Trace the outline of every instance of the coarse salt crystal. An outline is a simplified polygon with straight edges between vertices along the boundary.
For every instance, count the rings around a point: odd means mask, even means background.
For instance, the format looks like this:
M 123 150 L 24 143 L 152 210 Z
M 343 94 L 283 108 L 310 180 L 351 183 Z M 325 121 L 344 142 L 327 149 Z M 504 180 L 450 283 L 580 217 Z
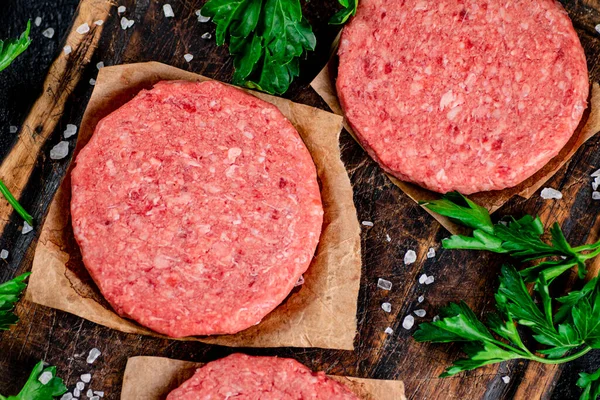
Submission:
M 374 226 L 373 222 L 369 221 L 362 221 L 362 225 L 365 226 L 372 227 Z
M 95 86 L 96 82 L 97 81 L 93 78 L 92 77 L 89 81 L 89 84 L 93 86 Z
M 213 38 L 212 37 L 211 33 L 207 32 L 201 35 L 202 40 L 203 39 L 207 39 L 206 40 Z
M 88 389 L 86 393 L 86 395 L 89 399 L 90 398 L 93 396 L 93 391 L 90 389 Z
M 9 254 L 8 250 L 4 249 L 3 248 L 0 252 L 0 259 L 6 260 L 7 259 Z
M 64 139 L 69 138 L 76 134 L 77 130 L 77 126 L 73 124 L 67 124 L 66 127 L 65 131 L 63 133 Z
M 101 61 L 96 64 L 96 68 L 99 70 L 105 66 L 103 61 Z
M 51 39 L 54 35 L 55 32 L 53 28 L 49 27 L 51 28 L 48 28 L 42 32 L 42 35 L 47 38 Z
M 434 284 L 434 276 L 428 276 L 426 280 L 425 279 L 425 284 L 428 285 L 432 284 L 433 282 Z
M 440 320 L 440 317 L 437 315 L 433 317 L 433 322 L 436 322 Z
M 599 24 L 595 26 L 595 30 L 599 33 L 600 33 L 600 24 Z
M 38 379 L 41 384 L 44 385 L 48 384 L 53 377 L 52 373 L 49 371 L 45 371 L 40 375 Z
M 193 55 L 188 53 L 189 54 L 185 54 L 184 57 L 184 59 L 188 62 L 192 61 L 193 57 Z
M 124 6 L 119 6 L 117 10 L 119 14 L 121 14 L 125 12 L 126 11 L 126 7 Z
M 171 18 L 175 16 L 171 5 L 169 4 L 164 4 L 163 6 L 163 10 L 165 17 L 170 18 Z
M 88 398 L 90 399 L 88 400 L 100 400 L 100 397 L 98 396 L 92 396 Z
M 592 199 L 595 200 L 600 200 L 600 192 L 596 191 L 595 190 L 592 194 Z
M 389 281 L 381 278 L 379 278 L 378 281 L 377 286 L 382 289 L 385 290 L 391 290 L 392 286 L 392 282 Z
M 86 361 L 89 365 L 90 364 L 94 363 L 101 354 L 101 352 L 96 348 L 94 348 L 90 350 L 90 351 Z
M 204 23 L 209 21 L 210 19 L 210 17 L 203 16 L 201 13 L 201 10 L 197 10 L 195 13 L 198 17 L 198 22 Z
M 544 199 L 555 199 L 557 200 L 562 199 L 563 196 L 561 192 L 555 189 L 551 188 L 544 188 L 541 192 L 541 197 Z
M 90 30 L 89 24 L 85 23 L 81 25 L 76 29 L 76 31 L 77 33 L 82 34 L 88 33 Z
M 60 399 L 61 400 L 71 400 L 73 399 L 73 395 L 69 392 L 65 393 Z
M 16 126 L 10 126 L 9 128 L 9 132 L 13 134 L 16 133 L 17 133 L 18 129 L 18 127 Z
M 72 47 L 70 45 L 66 45 L 65 47 L 64 45 L 63 51 L 66 55 L 70 54 L 72 51 Z
M 384 332 L 389 335 L 393 334 L 394 332 L 392 328 L 391 327 L 387 327 Z
M 77 398 L 80 397 L 80 390 L 76 388 L 73 391 L 73 396 Z
M 600 185 L 599 186 L 598 182 L 594 181 L 592 183 L 592 188 L 595 192 L 597 190 Z
M 85 373 L 87 374 L 82 374 L 80 377 L 81 381 L 85 383 L 89 383 L 91 380 L 91 374 L 89 373 Z
M 391 304 L 388 302 L 384 302 L 386 303 L 382 303 L 381 307 L 385 312 L 390 313 L 391 311 Z
M 419 284 L 424 284 L 426 282 L 427 278 L 428 278 L 426 274 L 422 274 L 419 278 Z
M 502 379 L 505 384 L 508 384 L 510 381 L 510 377 L 508 376 L 503 376 Z
M 600 177 L 600 169 L 597 170 L 591 174 L 591 177 Z
M 23 235 L 28 233 L 32 231 L 33 229 L 33 227 L 26 222 L 24 222 L 22 230 L 22 232 L 21 232 Z
M 414 311 L 414 314 L 421 318 L 425 316 L 426 314 L 426 310 L 422 309 L 419 309 Z
M 35 26 L 40 26 L 42 21 L 42 18 L 38 16 L 38 17 L 35 18 L 34 22 Z
M 387 235 L 386 233 L 386 240 L 387 242 L 391 242 L 391 238 L 388 233 Z
M 424 300 L 424 296 L 420 295 L 422 296 L 417 297 L 419 298 L 417 299 L 418 303 L 422 303 Z
M 436 254 L 436 252 L 434 248 L 432 246 L 428 251 L 426 256 L 427 256 L 428 259 L 434 258 Z
M 103 397 L 104 395 L 104 391 L 94 391 L 94 394 L 100 397 Z
M 85 384 L 82 382 L 77 382 L 76 384 L 76 388 L 80 390 L 80 391 L 84 389 L 85 388 Z
M 120 23 L 123 30 L 125 30 L 133 26 L 135 21 L 134 20 L 130 20 L 125 17 L 122 17 Z
M 409 250 L 405 253 L 404 260 L 405 265 L 409 265 L 414 263 L 416 261 L 417 257 L 416 252 L 412 250 Z
M 407 315 L 404 319 L 402 325 L 404 329 L 409 330 L 413 327 L 414 323 L 414 317 L 411 315 Z
M 102 26 L 104 22 L 103 20 L 97 20 L 93 22 L 95 23 L 94 24 L 98 26 Z

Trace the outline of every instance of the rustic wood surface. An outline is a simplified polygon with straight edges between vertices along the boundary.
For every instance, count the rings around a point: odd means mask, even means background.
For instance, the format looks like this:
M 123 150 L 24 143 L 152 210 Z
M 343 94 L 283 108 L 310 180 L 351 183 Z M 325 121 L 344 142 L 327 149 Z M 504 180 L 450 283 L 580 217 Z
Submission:
M 499 268 L 504 259 L 491 254 L 439 250 L 439 241 L 448 234 L 432 218 L 392 185 L 347 133 L 340 138 L 344 159 L 353 184 L 359 219 L 373 221 L 375 226 L 363 230 L 363 273 L 359 303 L 359 325 L 355 352 L 296 349 L 246 350 L 252 354 L 291 356 L 313 368 L 332 374 L 404 380 L 409 399 L 511 399 L 576 399 L 581 391 L 575 386 L 578 372 L 600 368 L 600 352 L 593 352 L 565 366 L 551 367 L 520 361 L 490 367 L 448 379 L 436 378 L 449 363 L 461 354 L 457 346 L 417 344 L 401 326 L 404 316 L 416 308 L 427 309 L 429 319 L 446 302 L 464 299 L 480 314 L 492 309 Z M 22 204 L 33 214 L 38 228 L 70 160 L 53 161 L 48 155 L 69 122 L 78 125 L 92 88 L 88 81 L 96 75 L 96 63 L 103 60 L 106 65 L 155 60 L 229 82 L 233 65 L 225 48 L 217 48 L 213 40 L 200 39 L 204 32 L 214 32 L 214 25 L 198 23 L 194 14 L 204 0 L 171 0 L 176 17 L 167 20 L 162 13 L 162 1 L 148 0 L 82 0 L 78 10 L 78 0 L 4 0 L 0 5 L 0 37 L 14 37 L 22 31 L 28 18 L 42 17 L 42 26 L 32 28 L 33 45 L 10 67 L 0 74 L 0 153 L 2 178 L 20 197 Z M 14 394 L 21 387 L 34 363 L 41 358 L 56 366 L 72 390 L 81 373 L 92 372 L 92 389 L 105 391 L 107 399 L 118 399 L 127 356 L 152 355 L 195 361 L 208 361 L 236 351 L 228 348 L 144 337 L 116 332 L 65 313 L 21 301 L 17 309 L 21 324 L 0 335 L 0 394 Z M 498 214 L 538 213 L 546 224 L 561 222 L 568 240 L 577 244 L 599 240 L 600 202 L 592 202 L 589 173 L 600 167 L 600 136 L 590 140 L 548 184 L 564 193 L 562 201 L 545 201 L 535 195 L 530 201 L 514 198 Z M 301 64 L 302 75 L 285 96 L 295 101 L 328 109 L 308 84 L 328 59 L 329 45 L 339 29 L 326 25 L 337 6 L 334 0 L 305 3 L 304 10 L 318 37 L 318 48 Z M 21 236 L 22 221 L 0 201 L 0 247 L 10 250 L 9 260 L 0 262 L 0 281 L 5 281 L 30 268 L 38 230 Z M 593 27 L 600 22 L 600 0 L 563 0 L 585 47 L 592 80 L 600 81 L 600 36 Z M 53 62 L 61 54 L 65 39 L 77 40 L 72 33 L 83 16 L 102 15 L 107 9 L 110 15 L 101 29 L 94 28 L 87 38 L 79 40 L 70 63 Z M 125 31 L 120 28 L 116 5 L 127 6 L 126 18 L 135 20 L 135 26 Z M 92 367 L 85 363 L 85 354 L 94 346 L 104 353 Z M 419 262 L 405 267 L 402 260 L 407 249 L 417 250 Z M 376 288 L 378 277 L 390 279 L 395 286 L 388 294 Z M 429 286 L 418 285 L 417 279 L 423 272 L 435 276 L 436 282 Z M 430 246 L 438 248 L 436 259 L 429 260 L 424 256 Z M 392 313 L 386 315 L 379 306 L 385 301 L 392 302 Z M 49 26 L 57 31 L 51 40 L 40 33 Z M 191 63 L 184 62 L 183 55 L 189 52 L 195 56 Z M 19 134 L 9 134 L 9 125 L 19 126 Z M 389 325 L 395 333 L 388 336 L 382 332 Z M 507 385 L 500 379 L 507 374 L 512 378 Z M 418 305 L 417 296 L 425 295 L 425 303 Z M 595 274 L 600 268 L 600 261 L 590 269 Z

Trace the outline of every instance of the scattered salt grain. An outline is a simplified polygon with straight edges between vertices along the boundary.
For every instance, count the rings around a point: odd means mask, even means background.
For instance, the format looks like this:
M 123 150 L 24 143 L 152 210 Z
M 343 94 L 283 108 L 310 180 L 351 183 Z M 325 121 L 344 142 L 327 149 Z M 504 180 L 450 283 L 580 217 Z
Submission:
M 89 24 L 85 23 L 81 25 L 76 29 L 76 31 L 77 33 L 82 34 L 88 33 L 90 30 Z
M 100 397 L 103 397 L 104 395 L 104 391 L 94 391 L 94 394 Z
M 417 257 L 416 253 L 412 250 L 409 250 L 405 253 L 404 260 L 405 265 L 409 265 L 414 263 L 416 261 Z
M 419 278 L 419 284 L 424 284 L 425 282 L 428 278 L 426 274 L 422 274 Z
M 73 391 L 73 396 L 77 398 L 80 397 L 80 390 L 76 388 Z
M 592 185 L 593 192 L 594 191 L 596 191 L 600 185 L 598 184 L 600 183 L 596 182 L 596 180 L 594 180 L 591 185 Z
M 407 315 L 404 319 L 402 325 L 404 329 L 409 330 L 413 327 L 414 323 L 414 317 L 411 315 Z
M 82 382 L 77 382 L 76 384 L 76 388 L 80 390 L 84 390 L 85 386 L 86 385 Z
M 93 86 L 95 86 L 96 82 L 97 81 L 93 78 L 92 77 L 89 81 L 89 84 Z
M 55 32 L 53 28 L 49 27 L 51 28 L 48 28 L 42 32 L 42 35 L 47 38 L 51 39 L 54 35 Z
M 591 177 L 600 177 L 600 169 L 597 170 L 591 174 Z
M 42 19 L 42 18 L 38 16 L 39 17 L 36 17 L 34 21 L 34 25 L 38 27 L 41 25 Z
M 122 17 L 120 23 L 123 30 L 125 30 L 133 26 L 135 22 L 134 20 L 129 20 L 125 17 Z
M 558 200 L 562 199 L 563 196 L 561 192 L 555 189 L 551 188 L 544 188 L 541 192 L 541 197 L 544 199 L 554 199 Z
M 76 134 L 77 130 L 77 126 L 73 124 L 67 124 L 66 127 L 65 131 L 63 133 L 64 138 L 66 139 L 71 137 Z
M 4 249 L 3 248 L 0 252 L 0 259 L 6 260 L 7 259 L 9 254 L 8 250 Z
M 92 396 L 88 398 L 91 400 L 100 400 L 100 397 L 98 396 Z
M 434 258 L 436 254 L 436 252 L 434 248 L 432 246 L 428 251 L 426 256 L 427 256 L 428 259 Z
M 63 51 L 66 55 L 70 54 L 72 51 L 72 47 L 70 45 L 66 45 L 65 47 L 64 45 Z
M 362 225 L 365 226 L 372 227 L 374 226 L 373 222 L 369 221 L 362 221 Z
M 103 61 L 101 61 L 96 64 L 96 68 L 99 70 L 105 66 Z
M 12 134 L 17 133 L 18 129 L 18 127 L 16 126 L 10 126 L 9 128 L 9 132 Z
M 45 371 L 40 375 L 38 379 L 41 384 L 44 385 L 48 384 L 53 377 L 52 373 L 49 371 Z
M 418 303 L 422 303 L 424 300 L 424 296 L 420 295 L 422 296 L 417 297 L 419 298 L 417 299 Z
M 89 383 L 91 380 L 91 374 L 87 373 L 80 376 L 81 381 L 85 383 Z
M 97 20 L 93 22 L 95 23 L 94 24 L 97 26 L 102 26 L 104 22 L 103 20 Z
M 387 233 L 386 235 L 386 240 L 387 242 L 391 242 L 391 238 Z
M 503 376 L 502 379 L 505 384 L 508 384 L 510 381 L 510 377 L 508 376 Z
M 414 313 L 416 315 L 419 317 L 425 317 L 426 313 L 426 310 L 422 309 L 417 309 L 419 310 L 415 310 Z
M 202 40 L 203 39 L 207 39 L 206 40 L 213 38 L 212 37 L 211 33 L 207 32 L 201 35 Z
M 437 315 L 433 317 L 433 322 L 436 322 L 440 320 L 440 317 Z
M 600 24 L 599 24 L 595 26 L 595 30 L 600 34 Z
M 392 287 L 392 282 L 389 281 L 381 278 L 379 278 L 378 281 L 377 286 L 381 289 L 390 291 Z
M 33 230 L 33 227 L 26 222 L 24 222 L 23 227 L 21 233 L 24 234 L 22 235 L 27 234 Z
M 91 349 L 87 358 L 87 363 L 90 364 L 94 363 L 101 354 L 101 352 L 96 348 L 92 348 L 94 349 Z
M 394 332 L 392 328 L 391 327 L 387 327 L 384 332 L 389 335 L 393 334 Z
M 124 6 L 119 6 L 117 10 L 119 14 L 121 14 L 125 12 L 126 11 L 126 7 Z
M 184 59 L 188 62 L 191 62 L 193 58 L 193 55 L 188 53 L 184 55 Z
M 425 284 L 428 285 L 432 284 L 433 282 L 434 284 L 434 276 L 428 276 L 426 280 L 425 279 Z
M 392 306 L 391 305 L 389 302 L 384 302 L 386 303 L 382 303 L 381 307 L 385 312 L 390 313 L 391 311 Z
M 210 19 L 210 17 L 203 16 L 201 13 L 201 10 L 197 10 L 195 13 L 198 17 L 198 22 L 204 23 L 209 21 Z
M 170 18 L 171 18 L 175 16 L 171 5 L 169 4 L 164 4 L 163 6 L 163 10 L 165 17 Z
M 64 158 L 68 155 L 69 151 L 69 143 L 66 141 L 61 141 L 50 150 L 50 158 L 54 160 L 59 160 Z
M 88 389 L 86 393 L 86 395 L 89 399 L 90 398 L 93 396 L 93 391 L 90 389 Z
M 592 199 L 595 200 L 600 200 L 600 192 L 596 191 L 595 190 L 592 194 Z
M 60 399 L 61 400 L 71 400 L 73 399 L 73 395 L 69 392 L 65 393 Z

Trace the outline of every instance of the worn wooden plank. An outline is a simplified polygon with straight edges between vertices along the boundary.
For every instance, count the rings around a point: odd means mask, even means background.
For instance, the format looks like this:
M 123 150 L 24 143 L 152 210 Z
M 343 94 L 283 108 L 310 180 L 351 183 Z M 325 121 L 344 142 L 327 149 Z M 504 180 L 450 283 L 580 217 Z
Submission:
M 327 351 L 316 349 L 248 349 L 251 354 L 291 356 L 311 367 L 333 374 L 405 380 L 408 398 L 505 399 L 537 398 L 576 399 L 580 393 L 574 385 L 580 369 L 589 371 L 600 366 L 600 356 L 594 352 L 569 365 L 548 370 L 535 363 L 512 362 L 464 374 L 451 379 L 437 379 L 438 374 L 460 354 L 459 347 L 415 343 L 401 325 L 403 317 L 417 307 L 427 309 L 429 319 L 446 302 L 465 299 L 480 315 L 492 309 L 499 267 L 506 259 L 490 254 L 439 250 L 439 241 L 448 235 L 437 223 L 386 179 L 378 167 L 346 133 L 341 138 L 344 160 L 352 180 L 359 219 L 373 221 L 375 225 L 362 231 L 363 274 L 359 304 L 359 327 L 355 352 Z M 204 0 L 170 0 L 177 17 L 164 19 L 161 2 L 147 0 L 125 0 L 117 2 L 127 7 L 126 17 L 137 21 L 132 29 L 122 31 L 114 4 L 95 51 L 81 53 L 91 59 L 85 68 L 78 63 L 66 66 L 74 75 L 81 74 L 77 82 L 70 80 L 72 92 L 60 99 L 65 104 L 49 117 L 55 127 L 48 127 L 27 154 L 37 160 L 28 167 L 27 177 L 14 187 L 39 223 L 64 173 L 68 160 L 52 161 L 47 156 L 49 149 L 58 142 L 66 123 L 78 123 L 91 91 L 88 81 L 96 75 L 96 62 L 104 61 L 106 65 L 155 60 L 225 81 L 231 79 L 232 67 L 226 48 L 217 48 L 214 41 L 199 38 L 206 31 L 214 33 L 213 24 L 199 24 L 194 13 Z M 93 372 L 93 389 L 106 391 L 108 399 L 117 399 L 127 356 L 151 355 L 198 361 L 208 361 L 230 353 L 232 349 L 129 335 L 107 329 L 70 315 L 23 302 L 17 310 L 23 321 L 12 330 L 0 335 L 0 394 L 16 392 L 37 359 L 43 358 L 56 365 L 72 388 L 82 373 Z M 35 100 L 42 94 L 42 82 L 47 70 L 61 50 L 74 14 L 75 0 L 37 3 L 9 0 L 0 7 L 0 27 L 11 27 L 3 36 L 14 36 L 24 25 L 25 18 L 43 15 L 42 27 L 35 28 L 32 48 L 9 69 L 0 74 L 0 130 L 0 157 L 10 160 L 16 137 L 4 134 L 9 124 L 23 126 Z M 547 184 L 563 191 L 565 198 L 558 202 L 533 198 L 528 201 L 516 198 L 500 210 L 499 214 L 539 213 L 547 225 L 555 221 L 562 222 L 568 239 L 576 244 L 598 239 L 600 202 L 592 202 L 589 174 L 600 166 L 600 139 L 594 138 Z M 327 108 L 307 85 L 327 60 L 329 47 L 338 30 L 325 23 L 337 7 L 335 0 L 305 3 L 305 13 L 315 29 L 319 43 L 317 50 L 302 63 L 302 75 L 286 96 L 295 101 Z M 593 80 L 600 80 L 600 38 L 593 28 L 600 20 L 600 0 L 563 0 L 582 39 Z M 7 268 L 0 268 L 0 281 L 30 267 L 34 235 L 19 235 L 19 218 L 13 215 L 5 223 L 0 246 L 12 250 Z M 91 368 L 85 362 L 85 353 L 94 346 L 104 353 Z M 402 260 L 407 249 L 417 249 L 419 262 L 405 267 Z M 376 288 L 378 277 L 390 279 L 395 286 L 388 294 Z M 418 285 L 418 276 L 425 272 L 436 277 L 436 282 L 429 286 Z M 58 33 L 52 41 L 40 36 L 42 29 L 53 24 Z M 431 245 L 438 248 L 436 260 L 428 260 L 423 256 Z M 391 314 L 384 313 L 379 306 L 389 300 L 393 306 Z M 196 56 L 191 63 L 184 62 L 183 55 L 189 52 Z M 382 332 L 389 325 L 396 332 L 388 337 Z M 509 385 L 500 380 L 503 375 L 512 376 Z M 417 304 L 418 295 L 425 295 L 425 303 Z M 5 210 L 0 212 L 0 219 L 7 220 Z M 597 272 L 600 262 L 590 269 Z

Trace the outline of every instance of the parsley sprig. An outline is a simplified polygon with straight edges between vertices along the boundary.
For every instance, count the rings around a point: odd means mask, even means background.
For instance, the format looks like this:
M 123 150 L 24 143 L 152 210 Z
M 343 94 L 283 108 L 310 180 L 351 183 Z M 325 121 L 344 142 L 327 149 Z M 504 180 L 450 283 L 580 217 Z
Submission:
M 216 25 L 216 45 L 223 45 L 227 40 L 230 53 L 234 58 L 235 72 L 233 76 L 233 83 L 273 94 L 281 94 L 286 92 L 294 78 L 299 75 L 299 59 L 305 52 L 314 50 L 316 42 L 311 26 L 303 16 L 299 0 L 209 0 L 201 10 L 202 15 L 211 17 Z
M 583 373 L 578 373 L 580 377 L 577 382 L 577 385 L 583 389 L 583 392 L 580 397 L 580 400 L 594 400 L 600 397 L 600 369 L 590 374 L 582 372 Z
M 444 195 L 442 199 L 423 203 L 429 210 L 450 218 L 460 224 L 473 229 L 472 236 L 456 235 L 442 241 L 442 246 L 447 249 L 458 249 L 485 250 L 497 253 L 507 254 L 523 262 L 545 259 L 544 261 L 520 272 L 527 282 L 534 282 L 540 273 L 544 274 L 545 279 L 550 282 L 565 271 L 577 266 L 579 277 L 584 278 L 587 273 L 585 261 L 600 254 L 600 241 L 593 244 L 576 247 L 572 247 L 567 241 L 559 225 L 555 223 L 550 230 L 551 238 L 550 243 L 545 242 L 542 238 L 544 234 L 544 226 L 539 218 L 527 215 L 519 219 L 511 217 L 494 224 L 487 210 L 457 192 Z
M 0 400 L 52 400 L 56 397 L 66 393 L 67 388 L 62 380 L 56 376 L 56 367 L 52 366 L 45 366 L 44 362 L 40 361 L 33 369 L 27 381 L 20 392 L 15 396 L 9 396 L 7 397 L 0 395 Z
M 340 25 L 346 23 L 350 16 L 355 16 L 356 14 L 358 4 L 358 0 L 338 0 L 343 9 L 337 12 L 331 19 L 329 23 L 333 25 Z
M 18 317 L 13 312 L 15 305 L 19 300 L 23 292 L 26 287 L 26 283 L 24 282 L 31 273 L 26 273 L 0 285 L 0 331 L 10 329 L 10 327 L 18 322 Z

